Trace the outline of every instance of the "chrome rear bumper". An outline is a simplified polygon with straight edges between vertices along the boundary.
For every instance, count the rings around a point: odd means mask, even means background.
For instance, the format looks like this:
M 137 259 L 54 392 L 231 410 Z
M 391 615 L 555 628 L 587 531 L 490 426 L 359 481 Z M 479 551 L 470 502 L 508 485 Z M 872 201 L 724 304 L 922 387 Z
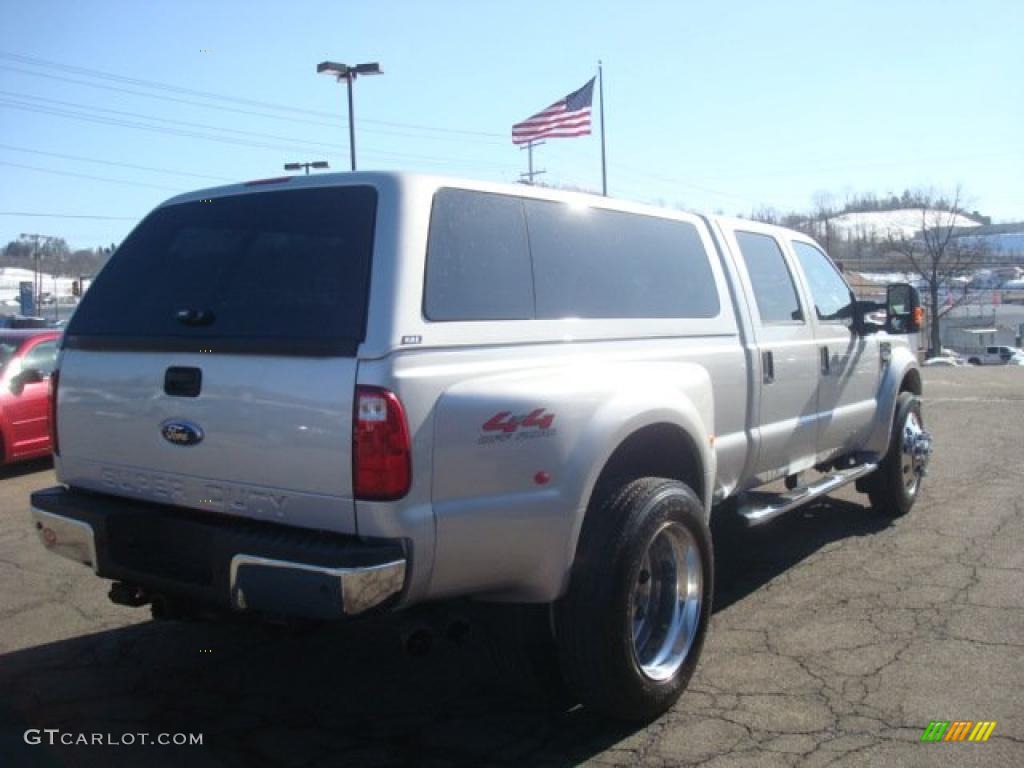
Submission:
M 56 515 L 33 507 L 31 511 L 35 528 L 40 541 L 47 550 L 54 554 L 91 567 L 94 571 L 98 570 L 95 534 L 91 525 L 85 522 Z
M 246 571 L 266 572 L 271 578 L 257 581 L 269 584 L 276 580 L 287 583 L 303 580 L 322 593 L 335 593 L 339 596 L 342 615 L 353 616 L 364 612 L 380 604 L 392 596 L 399 593 L 404 585 L 406 566 L 405 559 L 373 566 L 350 568 L 331 568 L 241 554 L 232 557 L 230 571 L 230 587 L 232 607 L 241 611 L 256 607 L 269 608 L 275 602 L 281 602 L 280 608 L 286 607 L 291 600 L 288 594 L 273 595 L 281 588 L 264 587 L 261 594 L 255 591 L 261 588 L 252 586 L 254 580 L 246 578 Z
M 131 586 L 142 603 L 154 596 L 173 596 L 199 603 L 274 616 L 331 619 L 357 616 L 401 595 L 409 566 L 405 543 L 397 540 L 371 539 L 255 521 L 239 521 L 212 514 L 57 488 L 32 494 L 32 519 L 40 541 L 52 553 L 89 566 L 100 576 Z

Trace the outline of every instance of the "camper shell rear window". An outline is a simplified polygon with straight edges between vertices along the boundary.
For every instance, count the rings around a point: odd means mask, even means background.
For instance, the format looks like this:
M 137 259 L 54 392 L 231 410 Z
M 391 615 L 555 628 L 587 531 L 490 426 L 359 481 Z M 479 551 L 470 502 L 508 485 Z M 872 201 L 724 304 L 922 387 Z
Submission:
M 314 355 L 353 355 L 365 332 L 377 199 L 376 189 L 367 185 L 251 193 L 169 205 L 155 210 L 127 238 L 94 281 L 68 325 L 66 347 L 168 349 L 233 353 Z

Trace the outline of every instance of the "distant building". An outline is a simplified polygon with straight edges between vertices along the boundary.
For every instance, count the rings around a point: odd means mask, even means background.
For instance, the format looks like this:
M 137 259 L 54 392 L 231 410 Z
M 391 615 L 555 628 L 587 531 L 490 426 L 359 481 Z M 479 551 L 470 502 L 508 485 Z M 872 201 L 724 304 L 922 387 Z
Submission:
M 967 229 L 958 229 L 956 233 L 957 237 L 967 242 L 982 242 L 993 258 L 1002 261 L 1021 263 L 1024 258 L 1024 222 L 1006 224 L 988 225 Z
M 952 348 L 962 352 L 977 351 L 987 346 L 997 345 L 1022 346 L 1022 336 L 1024 336 L 1024 306 L 1003 303 L 985 308 L 979 306 L 958 308 L 956 312 L 943 318 L 941 332 L 943 346 Z
M 1020 336 L 1015 329 L 1004 325 L 976 325 L 965 327 L 957 327 L 947 321 L 942 327 L 942 343 L 944 347 L 948 347 L 961 352 L 979 351 L 985 347 L 995 345 L 1018 346 L 1020 342 Z

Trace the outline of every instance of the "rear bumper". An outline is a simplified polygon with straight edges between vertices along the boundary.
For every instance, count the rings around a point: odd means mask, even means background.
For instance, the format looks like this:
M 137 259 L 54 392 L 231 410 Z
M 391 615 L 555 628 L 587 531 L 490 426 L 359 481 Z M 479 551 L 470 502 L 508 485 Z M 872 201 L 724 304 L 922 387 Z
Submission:
M 42 544 L 53 553 L 90 566 L 99 576 L 139 587 L 148 593 L 172 596 L 241 611 L 319 619 L 353 616 L 397 600 L 406 582 L 408 556 L 404 542 L 387 539 L 368 539 L 265 522 L 247 520 L 56 487 L 36 492 L 31 496 L 33 522 Z

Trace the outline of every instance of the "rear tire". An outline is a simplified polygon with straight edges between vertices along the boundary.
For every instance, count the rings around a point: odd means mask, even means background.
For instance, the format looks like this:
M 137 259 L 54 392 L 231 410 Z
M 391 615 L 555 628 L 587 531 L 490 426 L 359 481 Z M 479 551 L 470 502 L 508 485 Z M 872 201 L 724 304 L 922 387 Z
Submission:
M 555 606 L 555 630 L 562 670 L 570 688 L 587 707 L 617 719 L 646 722 L 671 707 L 685 689 L 695 669 L 707 631 L 713 588 L 713 550 L 702 504 L 692 490 L 680 481 L 658 478 L 644 478 L 611 487 L 609 492 L 597 495 L 585 519 L 567 594 Z
M 913 457 L 908 453 L 905 437 L 906 430 L 923 430 L 920 398 L 909 392 L 903 392 L 898 395 L 889 446 L 885 456 L 876 471 L 866 478 L 867 491 L 873 510 L 890 518 L 901 517 L 911 510 L 919 493 L 922 477 L 915 472 Z

